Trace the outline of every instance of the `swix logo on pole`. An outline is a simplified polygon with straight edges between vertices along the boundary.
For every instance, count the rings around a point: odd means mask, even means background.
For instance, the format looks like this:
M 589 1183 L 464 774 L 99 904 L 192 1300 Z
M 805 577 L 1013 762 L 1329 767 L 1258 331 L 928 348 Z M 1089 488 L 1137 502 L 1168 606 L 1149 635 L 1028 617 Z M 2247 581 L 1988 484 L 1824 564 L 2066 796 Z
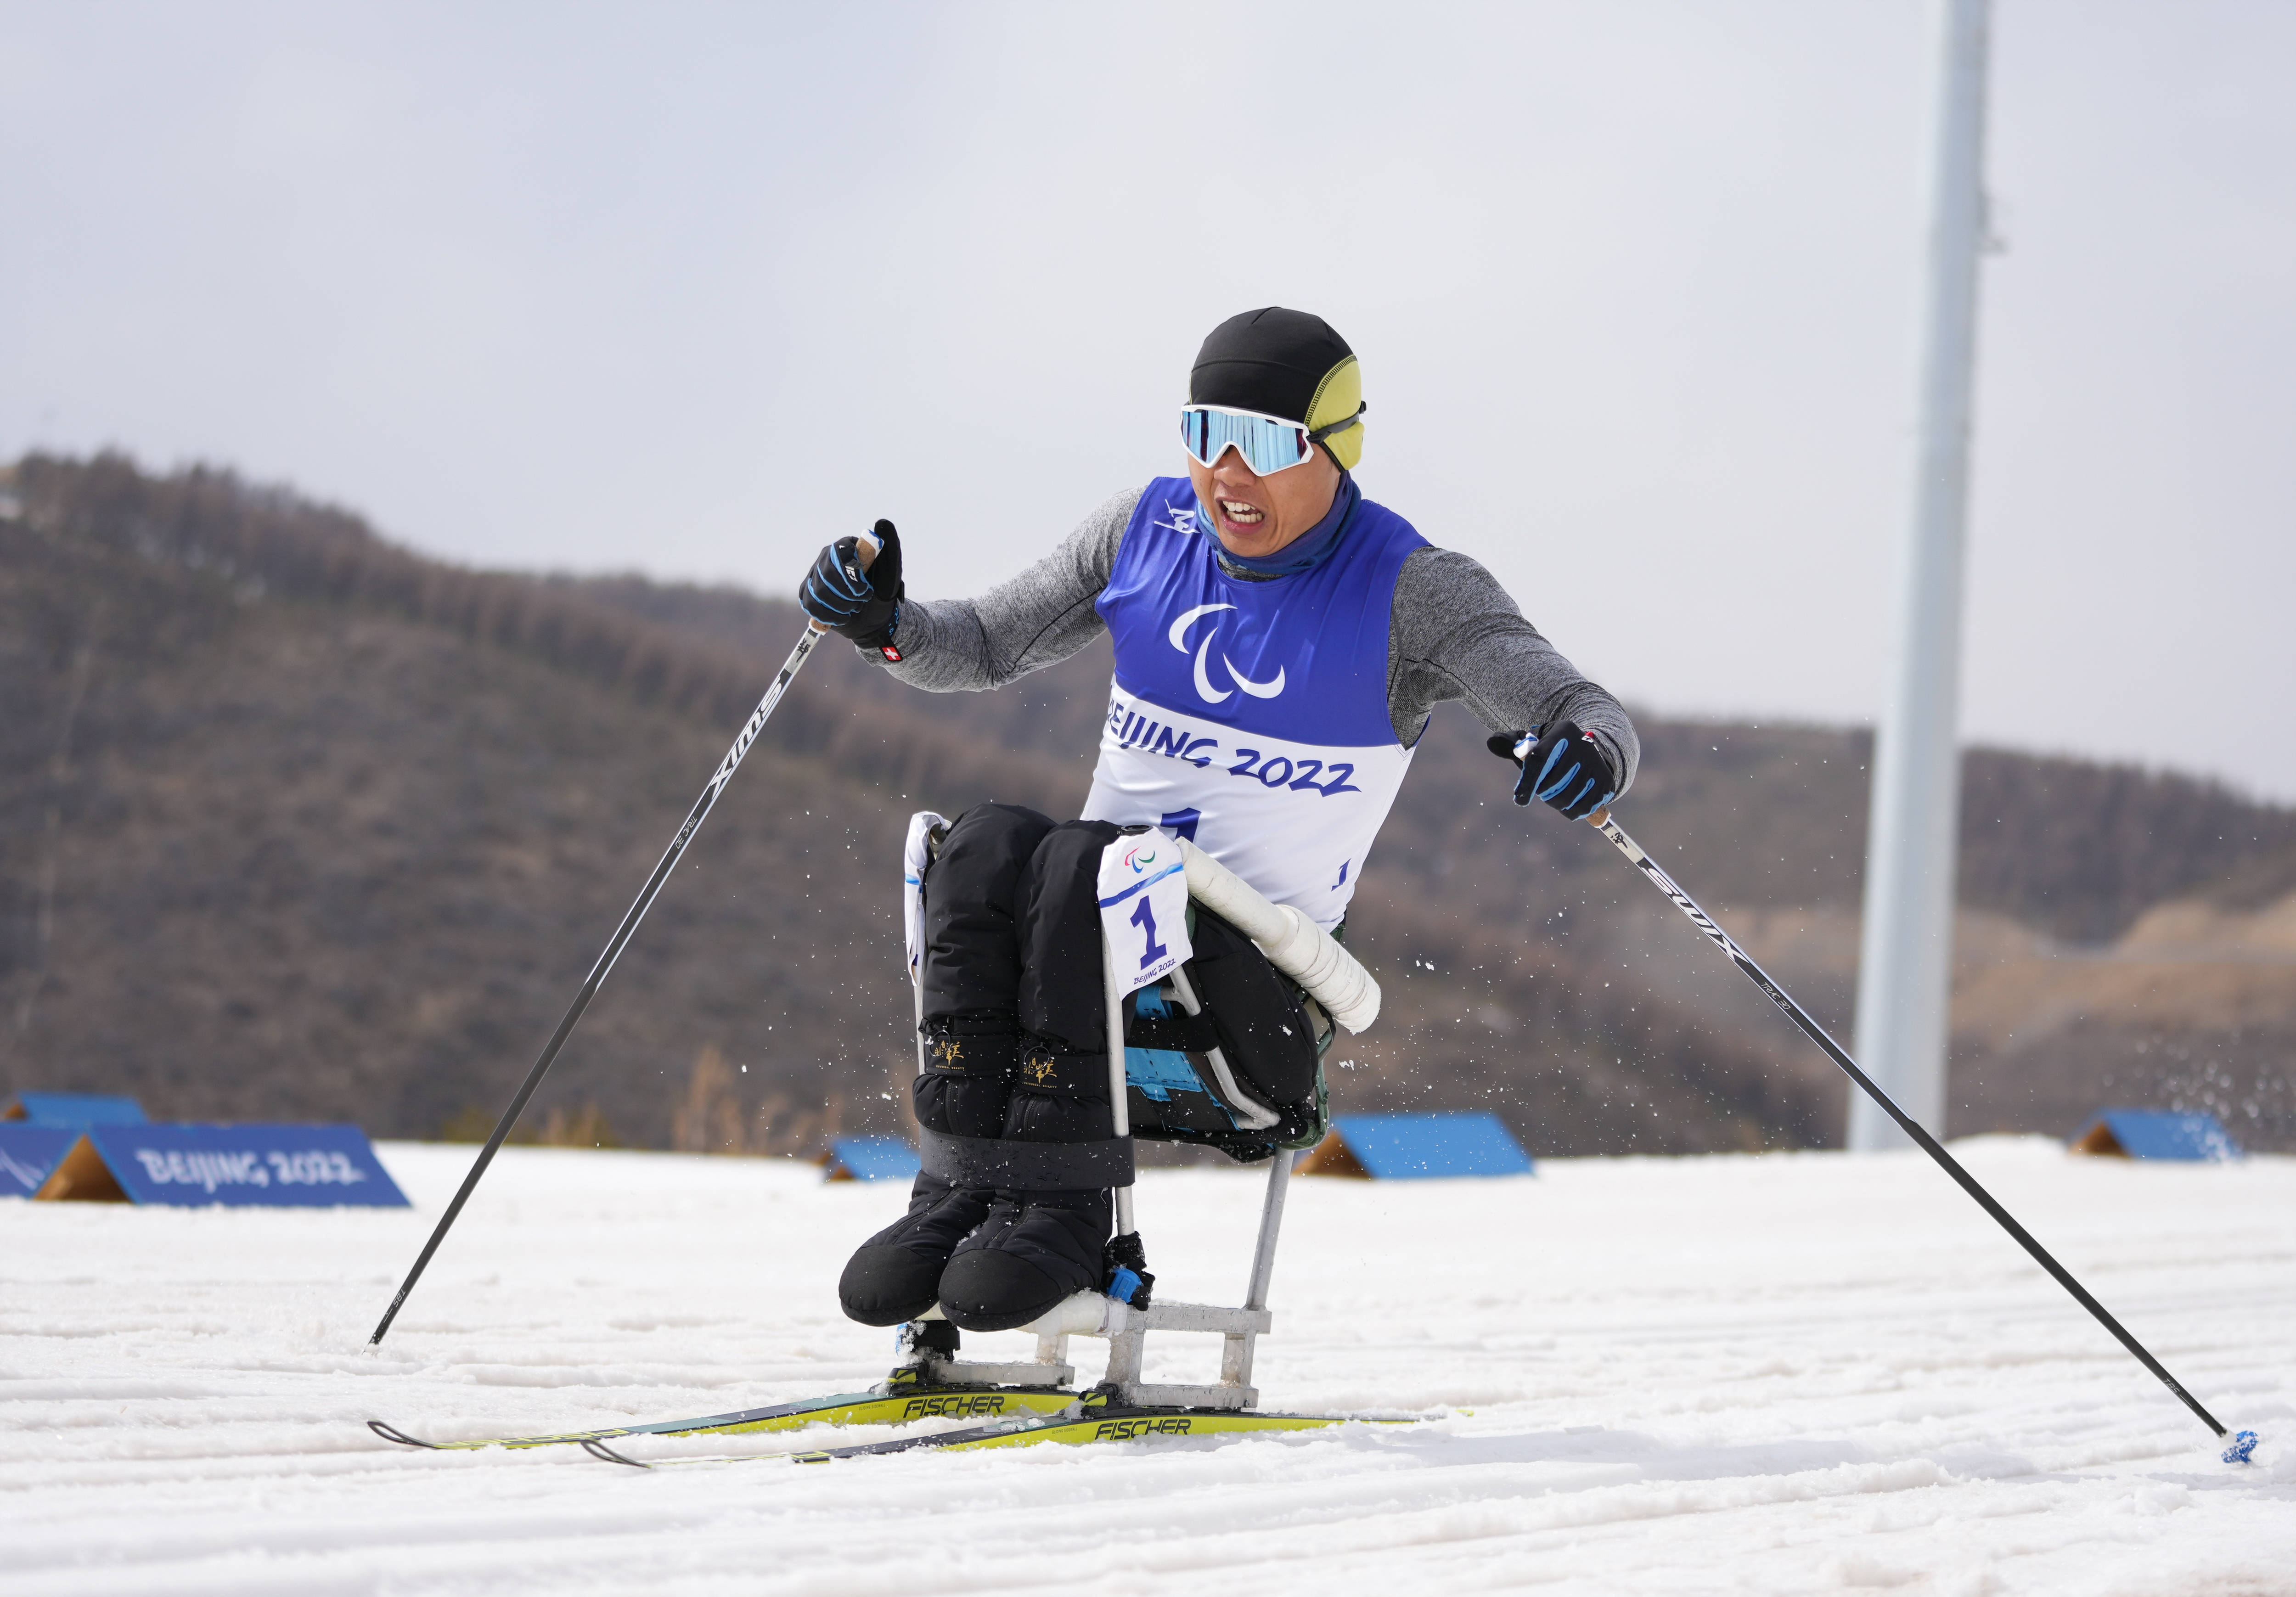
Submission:
M 1208 673 L 1208 653 L 1218 631 L 1217 624 L 1206 628 L 1194 651 L 1193 684 L 1200 697 L 1209 705 L 1226 701 L 1238 689 L 1253 697 L 1271 700 L 1285 690 L 1285 670 L 1280 667 L 1275 678 L 1261 683 L 1244 676 L 1224 651 L 1220 657 L 1234 686 L 1216 691 Z M 1191 608 L 1174 621 L 1167 634 L 1172 648 L 1184 654 L 1191 652 L 1185 636 L 1195 623 L 1208 615 L 1236 609 L 1232 603 L 1213 603 Z
M 808 630 L 713 774 L 705 796 L 714 802 L 715 794 L 725 786 L 763 728 L 787 684 L 824 634 Z M 700 807 L 683 830 L 673 847 L 682 845 L 698 827 L 708 808 Z

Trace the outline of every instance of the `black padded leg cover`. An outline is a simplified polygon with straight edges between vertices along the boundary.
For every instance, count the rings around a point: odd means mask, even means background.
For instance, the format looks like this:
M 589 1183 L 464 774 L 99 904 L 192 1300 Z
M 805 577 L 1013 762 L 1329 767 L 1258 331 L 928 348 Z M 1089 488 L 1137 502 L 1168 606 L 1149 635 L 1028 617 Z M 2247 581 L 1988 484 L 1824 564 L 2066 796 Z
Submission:
M 1003 1134 L 1008 1111 L 1007 1097 L 1020 1045 L 1016 1003 L 1021 973 L 1019 900 L 1028 864 L 1054 823 L 1036 811 L 992 803 L 970 809 L 957 819 L 927 878 L 922 1003 L 926 1067 L 913 1086 L 918 1120 L 931 1129 L 955 1135 L 992 1137 Z M 952 1250 L 987 1217 L 993 1194 L 958 1187 L 922 1172 L 916 1178 L 907 1215 L 857 1249 L 840 1280 L 840 1302 L 850 1318 L 873 1325 L 904 1323 L 932 1307 Z
M 1015 806 L 983 803 L 959 815 L 926 877 L 922 1011 L 926 1024 L 1014 1015 L 1021 983 L 1021 914 L 1024 872 L 1054 823 L 1037 812 Z
M 1030 860 L 1054 823 L 1039 813 L 1016 806 L 985 804 L 965 811 L 955 823 L 926 879 L 922 1007 L 926 1068 L 914 1084 L 913 1097 L 920 1123 L 933 1130 L 961 1136 L 996 1137 L 1004 1134 L 1007 1090 L 1019 1050 L 1017 1005 L 1022 970 L 1021 949 L 1025 880 Z
M 920 1123 L 931 1130 L 969 1138 L 1003 1136 L 1009 1090 L 1021 1047 L 1008 1020 L 969 1029 L 961 1022 L 927 1021 L 925 1041 L 926 1069 L 912 1083 L 913 1105 Z
M 1015 1004 L 1021 1029 L 1033 1036 L 1050 1038 L 1080 1053 L 1104 1050 L 1104 1000 L 1096 883 L 1101 854 L 1121 832 L 1112 823 L 1078 821 L 1051 828 L 1036 847 L 1018 890 L 1021 910 L 1021 963 Z
M 1096 880 L 1101 854 L 1120 831 L 1112 823 L 1073 822 L 1051 829 L 1034 851 L 1019 889 L 1021 949 L 1018 1017 L 1025 1036 L 1002 1134 L 1019 1142 L 1075 1143 L 1112 1134 Z M 985 1221 L 954 1253 L 939 1285 L 943 1309 L 960 1328 L 985 1331 L 1023 1326 L 1072 1294 L 1098 1285 L 1111 1212 L 1110 1194 L 1103 1191 L 998 1192 Z

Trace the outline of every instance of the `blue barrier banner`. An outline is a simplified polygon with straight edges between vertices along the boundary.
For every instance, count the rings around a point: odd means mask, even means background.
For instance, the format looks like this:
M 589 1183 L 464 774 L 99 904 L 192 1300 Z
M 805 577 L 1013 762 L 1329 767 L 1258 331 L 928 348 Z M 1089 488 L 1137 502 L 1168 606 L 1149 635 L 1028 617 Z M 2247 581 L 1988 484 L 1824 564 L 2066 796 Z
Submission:
M 27 1091 L 20 1093 L 6 1110 L 0 1110 L 0 1119 L 28 1121 L 37 1125 L 78 1128 L 97 1124 L 148 1124 L 148 1118 L 138 1102 L 131 1096 Z
M 1501 1118 L 1489 1111 L 1337 1117 L 1332 1121 L 1333 1132 L 1365 1174 L 1378 1180 L 1531 1175 L 1535 1167 Z
M 81 1133 L 73 1128 L 31 1125 L 17 1121 L 0 1123 L 0 1196 L 30 1198 Z
M 906 1141 L 898 1138 L 876 1136 L 833 1140 L 824 1161 L 825 1180 L 850 1179 L 870 1181 L 894 1179 L 906 1181 L 916 1175 L 920 1163 L 918 1153 Z
M 158 1125 L 92 1127 L 85 1134 L 129 1199 L 139 1204 L 289 1207 L 409 1207 L 408 1201 L 379 1162 L 365 1133 L 354 1125 Z

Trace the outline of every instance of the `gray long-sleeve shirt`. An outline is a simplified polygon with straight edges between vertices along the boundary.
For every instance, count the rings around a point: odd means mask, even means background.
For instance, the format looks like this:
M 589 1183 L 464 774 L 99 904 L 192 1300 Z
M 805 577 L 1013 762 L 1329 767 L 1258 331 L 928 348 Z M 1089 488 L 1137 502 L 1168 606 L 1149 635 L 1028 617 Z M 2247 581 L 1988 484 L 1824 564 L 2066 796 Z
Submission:
M 1493 732 L 1514 732 L 1566 717 L 1596 737 L 1619 773 L 1621 794 L 1632 782 L 1640 749 L 1631 721 L 1615 697 L 1581 675 L 1521 614 L 1510 596 L 1479 562 L 1457 552 L 1424 546 L 1403 562 L 1392 600 L 1387 675 L 1390 724 L 1400 744 L 1413 744 L 1435 702 L 1460 700 Z M 1039 563 L 974 600 L 905 601 L 896 636 L 905 659 L 888 667 L 874 649 L 858 652 L 911 685 L 935 692 L 992 689 L 1075 654 L 1106 628 L 1094 604 L 1106 586 L 1142 488 L 1107 499 Z

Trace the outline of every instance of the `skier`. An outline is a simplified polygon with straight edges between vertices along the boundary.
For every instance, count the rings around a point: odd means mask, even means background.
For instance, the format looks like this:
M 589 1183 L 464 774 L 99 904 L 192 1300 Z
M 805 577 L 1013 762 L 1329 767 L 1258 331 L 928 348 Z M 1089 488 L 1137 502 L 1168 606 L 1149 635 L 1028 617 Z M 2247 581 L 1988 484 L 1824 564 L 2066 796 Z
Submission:
M 974 601 L 907 599 L 896 529 L 877 522 L 881 551 L 865 571 L 853 537 L 824 548 L 800 590 L 805 610 L 902 681 L 931 692 L 989 690 L 1073 655 L 1105 627 L 1113 638 L 1115 676 L 1084 817 L 1063 824 L 1021 807 L 984 803 L 955 818 L 927 878 L 921 986 L 925 1062 L 913 1100 L 931 1146 L 965 1150 L 972 1163 L 926 1160 L 905 1217 L 861 1245 L 840 1281 L 844 1312 L 865 1324 L 900 1324 L 939 1304 L 959 1328 L 1016 1328 L 1106 1277 L 1111 1200 L 1101 1168 L 1112 1137 L 1095 877 L 1103 851 L 1125 825 L 1152 824 L 1193 840 L 1270 899 L 1337 930 L 1436 701 L 1462 700 L 1521 763 L 1514 801 L 1541 800 L 1575 820 L 1606 806 L 1632 782 L 1639 743 L 1623 708 L 1557 652 L 1479 562 L 1433 545 L 1357 486 L 1366 411 L 1356 355 L 1319 316 L 1269 307 L 1224 321 L 1201 345 L 1179 421 L 1189 471 L 1111 497 L 1037 566 Z M 1203 1006 L 1284 1118 L 1256 1141 L 1194 1136 L 1254 1158 L 1314 1122 L 1312 1033 L 1287 986 L 1249 941 L 1200 913 L 1195 944 Z

